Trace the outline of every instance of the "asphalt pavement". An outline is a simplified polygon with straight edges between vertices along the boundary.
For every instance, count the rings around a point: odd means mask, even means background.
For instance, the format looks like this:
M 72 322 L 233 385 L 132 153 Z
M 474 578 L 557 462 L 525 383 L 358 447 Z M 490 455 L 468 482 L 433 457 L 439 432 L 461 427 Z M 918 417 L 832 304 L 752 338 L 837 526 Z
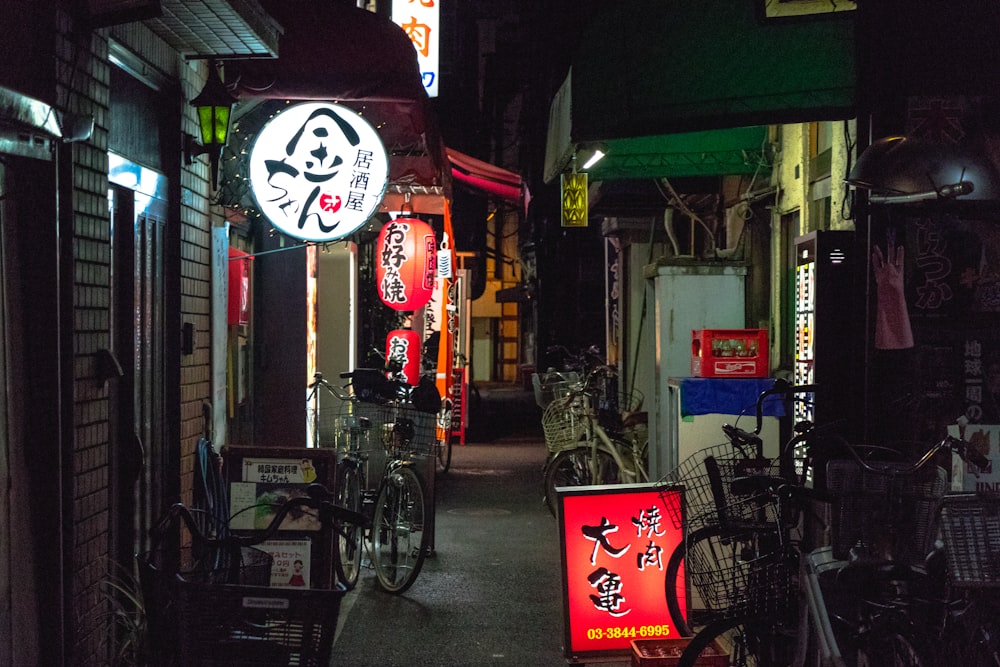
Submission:
M 561 566 L 557 524 L 542 501 L 542 468 L 546 453 L 540 425 L 541 411 L 535 404 L 532 391 L 513 385 L 480 386 L 479 399 L 472 402 L 471 422 L 466 445 L 455 444 L 450 472 L 436 476 L 435 549 L 412 588 L 398 596 L 379 590 L 373 571 L 364 571 L 357 587 L 344 597 L 331 664 L 363 667 L 490 666 L 540 667 L 571 664 L 564 653 Z M 601 663 L 610 667 L 625 667 L 631 664 L 627 657 L 619 661 Z

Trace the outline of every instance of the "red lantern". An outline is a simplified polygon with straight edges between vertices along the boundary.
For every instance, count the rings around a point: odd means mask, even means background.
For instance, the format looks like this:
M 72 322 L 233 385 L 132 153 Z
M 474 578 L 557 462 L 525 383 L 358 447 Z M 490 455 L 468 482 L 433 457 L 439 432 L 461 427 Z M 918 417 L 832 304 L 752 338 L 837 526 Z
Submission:
M 399 329 L 390 331 L 386 339 L 386 359 L 399 362 L 402 366 L 401 374 L 404 380 L 415 387 L 419 382 L 421 354 L 421 339 L 419 333 L 410 329 Z
M 376 279 L 380 297 L 388 307 L 401 311 L 412 311 L 425 307 L 433 294 L 436 270 L 436 242 L 433 230 L 427 222 L 414 218 L 397 218 L 385 224 L 380 232 L 377 244 Z

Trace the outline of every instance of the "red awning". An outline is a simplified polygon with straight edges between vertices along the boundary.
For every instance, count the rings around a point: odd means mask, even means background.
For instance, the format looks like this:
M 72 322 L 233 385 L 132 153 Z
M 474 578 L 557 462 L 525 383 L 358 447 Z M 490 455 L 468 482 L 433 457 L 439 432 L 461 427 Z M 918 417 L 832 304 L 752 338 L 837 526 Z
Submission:
M 452 148 L 446 148 L 446 154 L 452 166 L 451 173 L 454 179 L 481 190 L 498 196 L 506 200 L 517 203 L 522 202 L 524 191 L 523 179 L 517 174 L 467 155 Z

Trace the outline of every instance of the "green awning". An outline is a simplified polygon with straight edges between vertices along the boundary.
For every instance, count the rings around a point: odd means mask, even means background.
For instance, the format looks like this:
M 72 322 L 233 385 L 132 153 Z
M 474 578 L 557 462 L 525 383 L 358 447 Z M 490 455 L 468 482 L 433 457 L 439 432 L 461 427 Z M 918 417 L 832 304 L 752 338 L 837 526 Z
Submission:
M 590 181 L 754 174 L 766 164 L 767 126 L 742 127 L 612 139 L 584 144 L 576 144 L 572 138 L 574 104 L 570 95 L 573 73 L 571 72 L 552 103 L 547 141 L 544 175 L 545 182 L 555 181 L 562 172 L 572 169 L 572 160 L 577 156 L 579 170 L 598 144 L 606 156 L 587 171 Z
M 551 105 L 545 176 L 548 182 L 567 169 L 576 150 L 598 142 L 607 145 L 607 156 L 592 171 L 592 179 L 637 178 L 751 173 L 757 168 L 765 125 L 851 118 L 856 115 L 855 10 L 782 21 L 765 21 L 758 12 L 760 0 L 639 0 L 615 4 L 596 14 L 579 40 L 580 50 L 572 62 L 571 72 Z
M 764 0 L 640 0 L 617 4 L 596 16 L 580 39 L 580 49 L 573 62 L 573 139 L 578 142 L 711 129 L 849 118 L 855 115 L 856 88 L 854 22 L 856 12 L 843 12 L 793 21 L 765 21 L 758 17 L 755 6 Z
M 595 181 L 622 179 L 753 174 L 769 164 L 765 151 L 767 146 L 767 126 L 748 127 L 610 140 L 603 143 L 607 146 L 606 156 L 588 171 L 590 179 Z

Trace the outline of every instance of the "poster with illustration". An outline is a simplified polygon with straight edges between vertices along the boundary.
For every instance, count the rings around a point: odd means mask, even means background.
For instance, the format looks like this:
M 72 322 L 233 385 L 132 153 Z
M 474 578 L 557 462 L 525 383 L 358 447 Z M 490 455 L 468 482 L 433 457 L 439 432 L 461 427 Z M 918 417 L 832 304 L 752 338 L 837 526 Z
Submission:
M 317 480 L 316 469 L 311 459 L 306 457 L 294 459 L 269 459 L 243 458 L 241 480 L 230 484 L 231 529 L 240 530 L 262 530 L 267 528 L 275 518 L 279 507 L 291 499 L 306 497 L 309 484 Z M 318 531 L 321 527 L 317 511 L 310 508 L 295 508 L 286 515 L 279 526 L 279 530 Z
M 256 547 L 271 555 L 272 559 L 270 586 L 282 588 L 310 588 L 311 542 L 308 538 L 300 540 L 269 540 Z
M 982 468 L 953 456 L 951 475 L 951 490 L 994 494 L 1000 491 L 1000 464 L 994 465 L 1000 455 L 1000 424 L 953 424 L 948 427 L 948 434 L 966 440 L 981 455 L 989 462 Z

